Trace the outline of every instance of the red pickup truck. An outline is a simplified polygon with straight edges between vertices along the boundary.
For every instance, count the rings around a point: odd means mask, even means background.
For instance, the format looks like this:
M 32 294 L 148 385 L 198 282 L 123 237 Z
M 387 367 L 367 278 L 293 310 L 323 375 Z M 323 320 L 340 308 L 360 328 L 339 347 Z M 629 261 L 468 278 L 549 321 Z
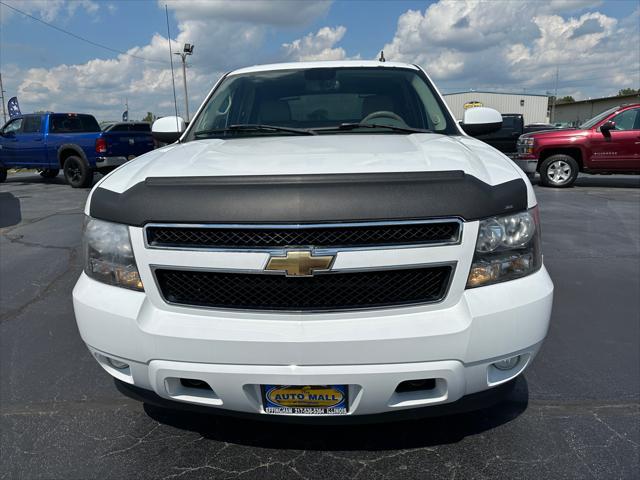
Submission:
M 539 172 L 541 185 L 556 187 L 567 187 L 573 184 L 580 172 L 599 174 L 623 173 L 636 174 L 640 173 L 640 103 L 613 107 L 574 129 L 564 129 L 531 133 L 520 136 L 517 144 L 518 152 L 515 161 L 526 173 L 533 174 Z

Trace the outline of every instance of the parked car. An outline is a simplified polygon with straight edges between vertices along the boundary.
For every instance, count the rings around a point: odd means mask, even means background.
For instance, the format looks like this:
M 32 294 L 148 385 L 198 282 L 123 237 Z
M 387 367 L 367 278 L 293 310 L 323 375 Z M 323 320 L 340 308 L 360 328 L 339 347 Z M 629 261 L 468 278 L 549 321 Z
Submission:
M 94 171 L 105 173 L 126 162 L 153 149 L 154 141 L 150 131 L 114 131 L 102 132 L 95 118 L 91 115 L 71 113 L 25 114 L 9 121 L 0 131 L 0 182 L 6 180 L 7 168 L 37 168 L 43 177 L 50 178 L 57 176 L 61 167 L 68 182 L 73 188 L 91 186 Z
M 547 123 L 532 123 L 524 126 L 523 133 L 530 133 L 540 131 L 549 130 L 553 130 L 559 128 L 556 125 Z
M 146 132 L 151 133 L 151 124 L 147 122 L 120 122 L 116 123 L 112 123 L 107 125 L 103 128 L 103 131 L 108 132 Z
M 545 186 L 560 187 L 568 187 L 574 183 L 579 172 L 598 174 L 640 174 L 640 104 L 629 104 L 612 108 L 596 116 L 575 129 L 564 129 L 526 134 L 520 137 L 518 144 L 518 155 L 516 161 L 526 172 L 540 172 L 540 182 Z
M 515 155 L 517 151 L 517 141 L 520 135 L 524 134 L 524 119 L 522 114 L 502 114 L 503 123 L 501 127 L 498 131 L 487 134 L 477 136 L 478 139 L 490 145 L 509 156 Z
M 556 128 L 553 124 L 539 123 L 524 124 L 524 118 L 522 114 L 502 114 L 503 122 L 502 126 L 498 131 L 483 135 L 476 136 L 477 138 L 492 146 L 503 153 L 512 158 L 517 155 L 517 146 L 518 138 L 523 134 L 538 131 L 554 129 Z
M 423 407 L 463 410 L 487 405 L 503 394 L 532 361 L 547 334 L 554 290 L 542 260 L 537 199 L 526 175 L 501 153 L 464 133 L 422 68 L 407 63 L 360 61 L 292 63 L 251 67 L 228 73 L 215 85 L 187 129 L 181 117 L 165 117 L 152 124 L 157 140 L 174 144 L 152 151 L 113 172 L 94 187 L 85 206 L 84 269 L 72 293 L 79 333 L 98 363 L 128 392 L 151 403 L 190 405 L 265 417 L 290 416 L 324 423 L 345 416 L 358 419 Z M 466 132 L 477 136 L 501 127 L 501 114 L 487 107 L 466 110 L 462 124 Z

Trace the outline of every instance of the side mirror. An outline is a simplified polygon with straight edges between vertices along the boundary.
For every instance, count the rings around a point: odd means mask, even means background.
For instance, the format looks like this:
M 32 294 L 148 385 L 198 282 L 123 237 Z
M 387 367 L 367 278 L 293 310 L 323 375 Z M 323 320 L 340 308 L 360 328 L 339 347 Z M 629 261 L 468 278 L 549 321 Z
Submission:
M 495 132 L 501 129 L 503 120 L 501 114 L 497 111 L 493 109 L 485 107 L 475 107 L 465 110 L 463 120 L 460 125 L 467 134 L 471 136 L 476 136 Z
M 610 121 L 605 122 L 600 128 L 601 133 L 606 137 L 610 137 L 611 135 L 611 130 L 615 130 L 616 126 L 615 122 L 610 120 Z
M 152 135 L 157 141 L 169 144 L 177 141 L 185 130 L 186 126 L 185 121 L 180 117 L 172 116 L 168 116 L 159 119 L 154 122 L 152 126 Z

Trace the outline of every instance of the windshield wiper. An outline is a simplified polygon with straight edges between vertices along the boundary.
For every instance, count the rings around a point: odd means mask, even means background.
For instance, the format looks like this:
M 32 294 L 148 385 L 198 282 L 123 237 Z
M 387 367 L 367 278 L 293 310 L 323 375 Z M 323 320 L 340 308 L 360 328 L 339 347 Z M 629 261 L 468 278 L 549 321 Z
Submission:
M 231 125 L 225 128 L 204 130 L 198 131 L 194 133 L 195 138 L 205 137 L 221 133 L 249 131 L 281 132 L 291 133 L 301 135 L 317 135 L 316 131 L 295 128 L 270 125 L 254 124 L 238 124 L 234 125 Z
M 406 127 L 369 123 L 343 123 L 338 125 L 329 127 L 315 128 L 312 130 L 317 131 L 339 131 L 341 130 L 348 131 L 360 128 L 384 128 L 395 131 L 413 133 L 433 133 L 433 131 L 431 130 L 415 128 L 407 126 Z

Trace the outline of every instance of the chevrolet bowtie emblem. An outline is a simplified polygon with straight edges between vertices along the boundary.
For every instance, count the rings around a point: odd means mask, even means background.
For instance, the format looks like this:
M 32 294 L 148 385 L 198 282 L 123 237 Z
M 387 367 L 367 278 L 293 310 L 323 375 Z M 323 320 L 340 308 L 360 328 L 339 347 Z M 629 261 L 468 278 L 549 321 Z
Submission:
M 315 271 L 325 270 L 329 270 L 335 257 L 331 255 L 325 256 L 313 256 L 311 251 L 302 251 L 288 251 L 285 256 L 271 256 L 266 266 L 265 270 L 270 271 L 276 271 L 283 272 L 288 276 L 312 276 Z

